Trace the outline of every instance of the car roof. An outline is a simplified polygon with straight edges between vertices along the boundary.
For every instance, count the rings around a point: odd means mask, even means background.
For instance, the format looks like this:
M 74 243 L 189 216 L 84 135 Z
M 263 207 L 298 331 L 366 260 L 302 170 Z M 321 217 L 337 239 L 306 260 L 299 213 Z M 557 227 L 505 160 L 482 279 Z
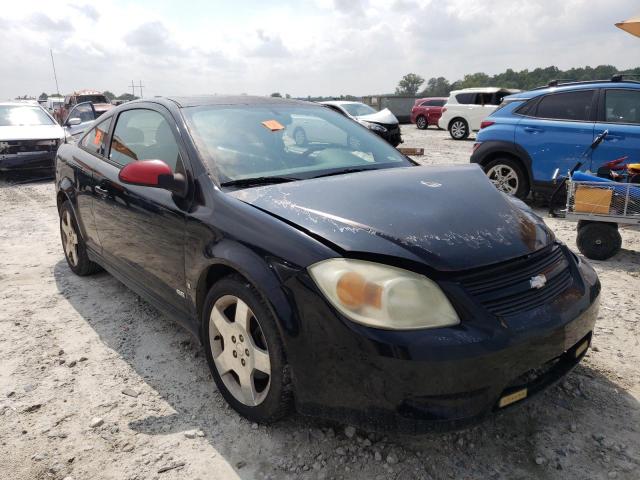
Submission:
M 364 102 L 350 101 L 335 100 L 333 101 L 327 101 L 317 102 L 324 105 L 336 105 L 336 106 L 352 104 L 362 105 L 363 103 Z
M 29 100 L 25 101 L 10 101 L 0 102 L 0 106 L 36 106 L 42 108 L 42 106 L 35 100 Z
M 517 98 L 530 99 L 542 95 L 559 92 L 583 90 L 588 90 L 598 88 L 625 88 L 640 89 L 640 83 L 632 81 L 625 81 L 613 82 L 605 80 L 600 81 L 590 81 L 561 84 L 557 86 L 551 86 L 543 87 L 523 92 L 517 93 L 506 98 L 513 100 Z
M 449 93 L 453 95 L 460 93 L 495 93 L 501 91 L 506 91 L 516 93 L 520 90 L 514 89 L 503 88 L 495 87 L 475 87 L 471 88 L 468 88 L 457 90 L 455 90 Z
M 160 103 L 164 103 L 164 101 L 170 101 L 180 108 L 184 108 L 200 106 L 230 106 L 234 105 L 251 106 L 274 105 L 306 105 L 304 106 L 313 105 L 313 103 L 299 100 L 279 98 L 280 97 L 269 97 L 242 95 L 231 96 L 217 95 L 204 95 L 200 96 L 183 96 L 155 97 L 152 99 L 136 100 L 127 104 L 144 101 L 156 101 Z

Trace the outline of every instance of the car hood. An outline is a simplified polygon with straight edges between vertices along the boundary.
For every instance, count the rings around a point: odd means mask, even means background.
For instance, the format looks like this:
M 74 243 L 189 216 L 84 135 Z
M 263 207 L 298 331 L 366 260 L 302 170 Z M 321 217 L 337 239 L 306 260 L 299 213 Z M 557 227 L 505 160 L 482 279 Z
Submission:
M 355 117 L 359 120 L 364 120 L 370 122 L 382 124 L 399 124 L 398 120 L 388 108 L 384 108 L 386 109 L 370 114 L 366 115 L 362 115 Z
M 19 140 L 59 139 L 65 137 L 64 130 L 58 125 L 39 125 L 35 126 L 0 126 L 0 141 Z
M 528 254 L 549 244 L 554 238 L 553 234 L 535 214 L 499 192 L 489 181 L 477 165 L 449 167 L 412 167 L 387 169 L 341 175 L 234 191 L 231 195 L 279 218 L 333 245 L 339 252 L 390 256 L 423 263 L 442 271 L 464 270 L 500 262 Z

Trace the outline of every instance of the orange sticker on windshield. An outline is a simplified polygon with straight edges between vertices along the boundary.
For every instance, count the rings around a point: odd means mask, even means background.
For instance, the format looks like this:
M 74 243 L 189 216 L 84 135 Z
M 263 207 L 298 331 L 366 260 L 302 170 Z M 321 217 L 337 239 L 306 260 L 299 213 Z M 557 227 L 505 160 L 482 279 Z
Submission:
M 262 122 L 262 125 L 268 129 L 272 131 L 275 131 L 282 130 L 285 128 L 281 123 L 276 120 L 267 120 Z
M 102 143 L 103 137 L 103 132 L 97 128 L 96 133 L 93 143 L 96 145 L 100 145 Z

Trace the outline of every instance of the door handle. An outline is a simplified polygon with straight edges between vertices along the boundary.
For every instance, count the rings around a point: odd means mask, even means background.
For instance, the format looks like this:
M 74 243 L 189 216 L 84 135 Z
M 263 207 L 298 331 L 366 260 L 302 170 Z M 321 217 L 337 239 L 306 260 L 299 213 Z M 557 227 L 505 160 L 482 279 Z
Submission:
M 524 131 L 530 133 L 535 133 L 533 134 L 539 133 L 543 131 L 543 129 L 536 127 L 524 127 Z
M 95 190 L 98 195 L 102 197 L 107 197 L 109 194 L 108 190 L 107 190 L 104 188 L 99 186 L 95 186 Z

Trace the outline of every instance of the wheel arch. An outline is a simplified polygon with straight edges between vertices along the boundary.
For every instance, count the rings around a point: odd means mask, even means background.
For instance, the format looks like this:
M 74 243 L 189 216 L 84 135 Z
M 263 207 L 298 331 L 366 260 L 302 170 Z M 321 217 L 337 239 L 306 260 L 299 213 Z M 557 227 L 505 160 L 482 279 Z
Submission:
M 223 242 L 227 245 L 213 247 L 214 255 L 211 262 L 202 268 L 198 278 L 195 290 L 195 306 L 198 323 L 198 332 L 202 335 L 202 317 L 206 296 L 215 283 L 228 276 L 237 275 L 241 277 L 253 287 L 273 314 L 286 351 L 286 337 L 297 331 L 297 322 L 290 304 L 281 286 L 282 280 L 277 273 L 277 266 L 262 258 L 245 246 Z
M 484 169 L 489 162 L 501 157 L 507 157 L 517 162 L 522 166 L 526 176 L 530 190 L 534 190 L 534 182 L 531 165 L 531 159 L 527 152 L 515 144 L 502 141 L 490 141 L 486 142 L 482 142 L 471 158 L 471 162 L 479 164 Z
M 456 120 L 460 120 L 464 121 L 467 126 L 467 129 L 469 129 L 469 122 L 462 116 L 455 116 L 448 122 L 447 126 L 447 130 L 450 130 L 451 126 Z

